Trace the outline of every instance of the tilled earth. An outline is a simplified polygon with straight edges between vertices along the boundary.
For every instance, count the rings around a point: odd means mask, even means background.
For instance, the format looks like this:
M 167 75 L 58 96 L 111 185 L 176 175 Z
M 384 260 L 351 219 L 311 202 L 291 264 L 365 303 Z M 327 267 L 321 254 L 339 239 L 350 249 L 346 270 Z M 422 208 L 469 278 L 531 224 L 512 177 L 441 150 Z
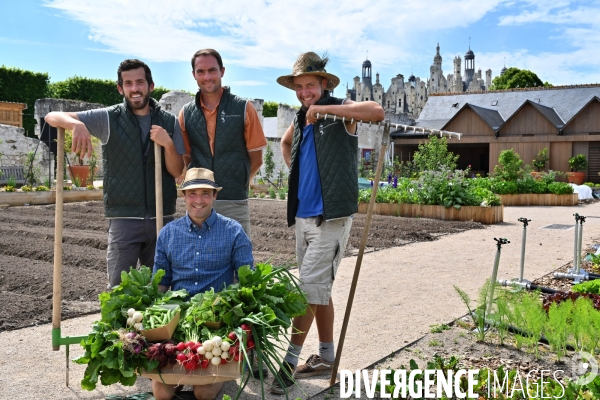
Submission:
M 0 208 L 0 305 L 0 332 L 50 322 L 52 314 L 55 205 Z M 63 223 L 62 314 L 63 319 L 99 311 L 98 294 L 105 290 L 107 282 L 106 269 L 107 223 L 103 215 L 103 206 L 101 202 L 65 203 Z M 293 265 L 295 261 L 295 236 L 293 228 L 288 228 L 286 222 L 286 205 L 285 201 L 261 200 L 250 200 L 250 207 L 255 262 L 269 262 L 276 265 Z M 482 224 L 470 222 L 443 221 L 419 218 L 403 218 L 374 215 L 366 246 L 367 252 L 422 241 L 432 241 L 440 236 L 472 229 L 484 229 Z M 354 219 L 346 256 L 356 254 L 363 234 L 365 215 L 357 214 Z M 177 217 L 185 214 L 183 201 L 178 199 Z

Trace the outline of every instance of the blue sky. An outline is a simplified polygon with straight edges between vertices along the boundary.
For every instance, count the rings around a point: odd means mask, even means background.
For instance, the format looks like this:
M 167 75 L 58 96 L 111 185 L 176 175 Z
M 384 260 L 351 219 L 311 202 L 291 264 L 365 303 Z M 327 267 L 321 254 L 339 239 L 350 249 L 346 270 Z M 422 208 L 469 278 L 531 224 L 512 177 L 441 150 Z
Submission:
M 274 79 L 289 72 L 298 54 L 305 51 L 327 52 L 331 60 L 327 70 L 338 75 L 342 82 L 334 94 L 344 97 L 346 83 L 351 85 L 353 77 L 361 74 L 361 65 L 367 56 L 373 64 L 373 75 L 379 71 L 382 85 L 387 89 L 393 76 L 403 74 L 406 80 L 410 74 L 427 79 L 437 43 L 440 43 L 444 75 L 452 73 L 452 60 L 457 55 L 464 56 L 470 45 L 475 54 L 475 69 L 492 69 L 492 77 L 497 76 L 504 65 L 533 70 L 544 81 L 557 85 L 600 83 L 600 1 L 532 0 L 528 1 L 478 0 L 392 0 L 378 1 L 350 0 L 339 1 L 209 0 L 130 0 L 1 0 L 3 22 L 0 26 L 0 64 L 49 74 L 52 81 L 59 81 L 75 75 L 93 78 L 116 79 L 116 67 L 124 58 L 140 58 L 151 66 L 156 84 L 172 89 L 197 90 L 191 74 L 190 56 L 198 49 L 212 46 L 222 54 L 226 69 L 224 83 L 240 96 L 296 104 L 295 93 L 278 85 Z

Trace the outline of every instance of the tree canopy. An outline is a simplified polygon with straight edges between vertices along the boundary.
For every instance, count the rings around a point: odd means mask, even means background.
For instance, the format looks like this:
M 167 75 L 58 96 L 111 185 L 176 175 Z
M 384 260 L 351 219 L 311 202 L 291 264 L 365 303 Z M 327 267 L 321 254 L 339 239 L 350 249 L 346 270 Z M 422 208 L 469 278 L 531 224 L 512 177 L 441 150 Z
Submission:
M 274 101 L 265 101 L 263 105 L 263 116 L 266 117 L 277 117 L 278 103 Z
M 493 79 L 490 90 L 500 90 L 514 88 L 538 87 L 551 86 L 548 82 L 542 82 L 540 78 L 533 72 L 529 70 L 515 68 L 514 66 L 506 70 L 503 74 Z

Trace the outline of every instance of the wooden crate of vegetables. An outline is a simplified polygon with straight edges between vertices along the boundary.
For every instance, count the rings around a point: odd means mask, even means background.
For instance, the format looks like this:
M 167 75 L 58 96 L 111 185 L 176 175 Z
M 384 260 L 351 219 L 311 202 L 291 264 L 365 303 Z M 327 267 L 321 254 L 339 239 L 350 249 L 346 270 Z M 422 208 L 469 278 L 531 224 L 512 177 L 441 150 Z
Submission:
M 88 365 L 81 383 L 83 389 L 94 390 L 99 382 L 105 385 L 120 383 L 127 386 L 134 385 L 137 375 L 164 381 L 168 384 L 207 384 L 239 379 L 244 363 L 248 364 L 249 352 L 255 348 L 262 390 L 264 396 L 264 381 L 261 367 L 267 367 L 274 376 L 282 364 L 281 350 L 287 348 L 289 341 L 287 334 L 293 317 L 304 314 L 307 306 L 306 300 L 297 283 L 297 279 L 287 269 L 258 263 L 255 268 L 241 267 L 238 272 L 239 282 L 216 292 L 212 289 L 189 298 L 185 290 L 161 293 L 157 286 L 165 273 L 160 269 L 154 276 L 150 269 L 145 267 L 122 274 L 122 283 L 111 291 L 100 294 L 101 320 L 94 323 L 91 334 L 81 342 L 86 354 L 73 361 Z M 240 391 L 249 380 L 242 378 Z
M 148 357 L 159 360 L 170 360 L 166 366 L 149 371 L 141 371 L 141 376 L 161 381 L 167 384 L 194 385 L 203 385 L 239 379 L 241 371 L 241 365 L 239 353 L 239 342 L 234 332 L 230 338 L 223 339 L 217 335 L 203 342 L 190 341 L 186 343 L 181 342 L 176 345 L 171 342 L 156 343 L 149 347 L 147 353 Z M 171 362 L 174 355 L 176 363 Z

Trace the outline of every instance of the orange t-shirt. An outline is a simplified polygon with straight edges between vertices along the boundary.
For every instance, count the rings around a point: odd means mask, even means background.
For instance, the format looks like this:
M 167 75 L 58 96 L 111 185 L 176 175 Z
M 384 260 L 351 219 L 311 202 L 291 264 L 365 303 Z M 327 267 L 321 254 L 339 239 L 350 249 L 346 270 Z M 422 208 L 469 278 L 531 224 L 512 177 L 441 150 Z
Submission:
M 252 103 L 247 101 L 244 126 L 244 134 L 247 151 L 250 152 L 261 150 L 267 146 L 267 141 L 261 124 L 257 112 Z M 218 106 L 213 110 L 207 109 L 201 99 L 200 101 L 202 110 L 204 114 L 206 122 L 207 130 L 211 152 L 214 156 L 214 150 L 216 126 Z M 186 155 L 191 155 L 191 149 L 187 132 L 185 126 L 183 108 L 178 115 L 178 120 L 181 128 L 185 149 Z

